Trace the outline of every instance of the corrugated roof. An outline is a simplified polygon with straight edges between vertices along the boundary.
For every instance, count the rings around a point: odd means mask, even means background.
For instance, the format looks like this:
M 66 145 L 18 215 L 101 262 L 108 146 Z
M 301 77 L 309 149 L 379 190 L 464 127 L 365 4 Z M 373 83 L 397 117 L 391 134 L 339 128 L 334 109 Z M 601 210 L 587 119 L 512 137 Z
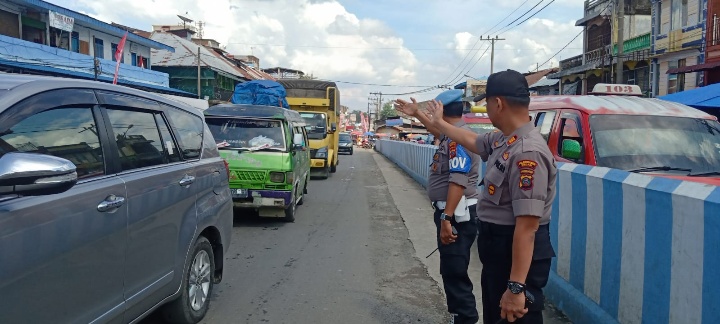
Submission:
M 530 90 L 531 89 L 540 87 L 553 86 L 559 83 L 559 79 L 550 79 L 544 78 L 540 80 L 529 86 Z
M 152 50 L 152 62 L 154 66 L 178 67 L 179 66 L 197 66 L 197 49 L 200 48 L 200 66 L 205 67 L 234 76 L 237 80 L 244 79 L 248 79 L 235 65 L 220 56 L 214 51 L 173 34 L 161 32 L 153 32 L 150 39 L 166 44 L 175 48 L 175 53 L 162 50 Z
M 580 95 L 576 96 L 537 96 L 531 97 L 530 110 L 540 110 L 565 108 L 574 109 L 590 114 L 612 114 L 635 115 L 670 116 L 696 118 L 713 119 L 714 117 L 700 110 L 681 104 L 658 99 L 629 96 L 609 96 Z
M 84 14 L 40 0 L 11 0 L 15 3 L 45 10 L 50 10 L 75 19 L 75 23 L 87 27 L 93 28 L 108 34 L 121 38 L 125 35 L 126 30 L 101 21 Z M 157 42 L 141 36 L 130 33 L 129 32 L 127 40 L 141 45 L 156 49 L 162 49 L 170 51 L 174 50 L 173 48 L 161 42 Z

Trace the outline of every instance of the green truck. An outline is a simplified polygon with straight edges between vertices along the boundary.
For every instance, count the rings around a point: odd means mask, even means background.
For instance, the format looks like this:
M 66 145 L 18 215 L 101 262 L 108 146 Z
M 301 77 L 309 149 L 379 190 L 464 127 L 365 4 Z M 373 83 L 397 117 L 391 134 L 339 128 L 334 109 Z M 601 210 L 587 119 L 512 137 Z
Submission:
M 306 193 L 310 172 L 310 151 L 305 122 L 298 112 L 279 107 L 248 105 L 227 105 L 213 106 L 204 111 L 206 122 L 216 142 L 221 155 L 229 165 L 229 182 L 235 208 L 256 209 L 260 217 L 280 217 L 289 223 L 295 220 L 296 207 L 303 204 L 303 198 Z

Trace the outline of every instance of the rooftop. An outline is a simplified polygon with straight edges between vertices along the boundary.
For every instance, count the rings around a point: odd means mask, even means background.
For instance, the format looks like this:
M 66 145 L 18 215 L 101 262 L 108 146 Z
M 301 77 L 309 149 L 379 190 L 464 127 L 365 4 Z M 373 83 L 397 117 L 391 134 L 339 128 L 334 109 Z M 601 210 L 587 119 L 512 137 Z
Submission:
M 530 110 L 548 110 L 562 108 L 576 109 L 591 115 L 602 114 L 640 115 L 684 117 L 693 118 L 713 119 L 716 118 L 706 113 L 688 106 L 677 103 L 652 98 L 646 98 L 631 96 L 607 96 L 579 95 L 577 96 L 535 96 L 531 97 Z

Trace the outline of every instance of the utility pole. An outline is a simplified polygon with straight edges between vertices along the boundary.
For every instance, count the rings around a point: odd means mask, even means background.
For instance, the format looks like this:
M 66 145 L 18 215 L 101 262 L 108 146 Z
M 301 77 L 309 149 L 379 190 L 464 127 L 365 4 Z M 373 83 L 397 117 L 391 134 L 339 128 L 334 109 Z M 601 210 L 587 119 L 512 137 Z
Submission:
M 92 37 L 93 47 L 93 60 L 94 76 L 94 80 L 97 81 L 99 72 L 98 70 L 99 64 L 99 62 L 97 58 L 97 46 L 95 40 L 95 36 Z
M 202 99 L 201 94 L 201 64 L 200 57 L 201 59 L 201 54 L 200 50 L 201 50 L 200 46 L 198 46 L 197 63 L 197 89 L 198 99 Z
M 376 96 L 376 100 L 375 105 L 376 106 L 375 113 L 375 119 L 373 119 L 373 121 L 379 119 L 379 113 L 381 108 L 382 102 L 382 92 L 371 92 L 370 95 L 372 95 Z
M 489 36 L 485 39 L 481 36 L 480 39 L 481 40 L 486 40 L 491 42 L 491 62 L 490 73 L 491 75 L 494 71 L 494 56 L 495 42 L 503 40 L 505 40 L 506 39 L 502 39 L 497 36 L 496 35 L 493 39 Z
M 617 58 L 616 77 L 616 81 L 615 83 L 619 84 L 623 83 L 623 73 L 624 67 L 623 61 L 624 25 L 624 20 L 625 0 L 617 0 L 617 39 Z

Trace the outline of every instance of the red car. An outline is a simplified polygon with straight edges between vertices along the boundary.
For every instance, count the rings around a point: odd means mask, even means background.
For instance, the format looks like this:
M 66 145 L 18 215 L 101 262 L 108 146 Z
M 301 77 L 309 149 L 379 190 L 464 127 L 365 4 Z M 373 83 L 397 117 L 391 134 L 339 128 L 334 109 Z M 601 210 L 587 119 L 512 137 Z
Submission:
M 592 95 L 570 96 L 539 96 L 531 98 L 530 111 L 534 123 L 546 140 L 557 161 L 584 164 L 618 169 L 716 185 L 720 185 L 720 125 L 716 117 L 682 104 L 655 99 L 638 97 L 640 90 L 639 86 L 598 84 Z

